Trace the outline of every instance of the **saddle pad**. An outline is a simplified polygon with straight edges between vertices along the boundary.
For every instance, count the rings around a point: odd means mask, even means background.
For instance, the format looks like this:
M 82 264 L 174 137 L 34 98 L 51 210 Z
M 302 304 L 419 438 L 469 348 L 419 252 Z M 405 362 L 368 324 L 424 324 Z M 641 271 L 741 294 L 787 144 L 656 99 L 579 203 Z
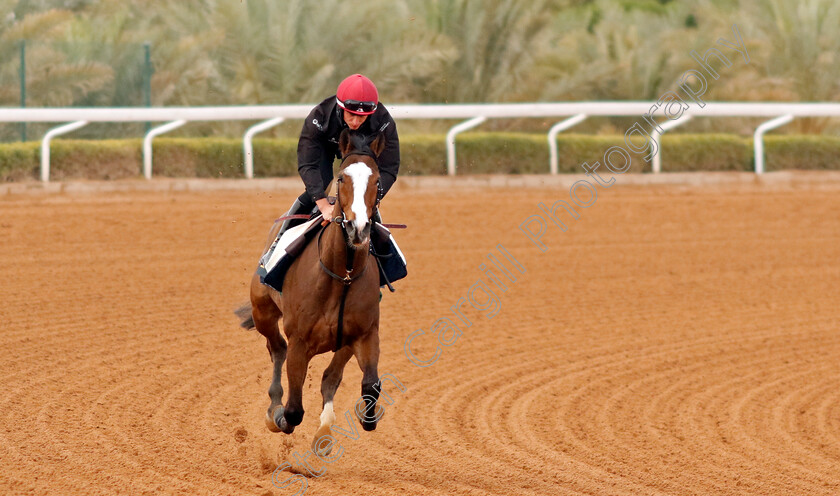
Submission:
M 261 263 L 266 269 L 269 273 L 276 265 L 287 253 L 287 249 L 291 243 L 302 236 L 315 224 L 321 221 L 323 217 L 319 216 L 300 225 L 288 228 L 282 236 L 275 240 L 268 252 L 264 255 Z
M 381 224 L 376 223 L 371 233 L 371 248 L 380 259 L 380 286 L 385 286 L 387 282 L 393 282 L 401 279 L 407 276 L 407 262 L 390 231 Z
M 311 220 L 299 225 L 287 229 L 285 233 L 274 241 L 268 251 L 261 257 L 257 272 L 260 277 L 261 282 L 270 286 L 278 291 L 282 291 L 282 284 L 285 273 L 292 261 L 299 253 L 302 248 L 306 243 L 307 233 L 316 232 L 320 226 L 321 217 L 319 216 Z
M 320 223 L 320 216 L 301 225 L 288 229 L 286 233 L 274 242 L 268 252 L 261 258 L 258 270 L 261 282 L 281 292 L 285 275 L 292 263 L 300 254 L 308 243 L 321 228 Z M 381 265 L 380 276 L 380 286 L 385 286 L 386 280 L 392 282 L 405 278 L 407 274 L 405 258 L 389 230 L 380 224 L 376 223 L 371 233 L 371 250 L 379 256 Z

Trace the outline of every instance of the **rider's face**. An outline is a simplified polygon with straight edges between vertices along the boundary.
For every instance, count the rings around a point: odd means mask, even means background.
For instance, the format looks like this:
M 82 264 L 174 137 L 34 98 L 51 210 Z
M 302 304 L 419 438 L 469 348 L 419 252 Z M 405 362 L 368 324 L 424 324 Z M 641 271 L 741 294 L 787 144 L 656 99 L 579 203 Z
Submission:
M 366 115 L 359 115 L 353 114 L 347 111 L 343 111 L 345 122 L 351 130 L 356 130 L 364 123 L 368 116 Z

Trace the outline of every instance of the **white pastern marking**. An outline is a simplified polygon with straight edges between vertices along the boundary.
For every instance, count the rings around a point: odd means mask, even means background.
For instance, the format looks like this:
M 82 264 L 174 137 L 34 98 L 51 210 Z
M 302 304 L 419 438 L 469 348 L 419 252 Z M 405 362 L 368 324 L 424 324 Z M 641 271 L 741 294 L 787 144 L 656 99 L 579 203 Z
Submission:
M 334 423 L 336 418 L 333 407 L 333 401 L 325 403 L 323 411 L 320 417 L 321 426 L 328 426 Z
M 372 174 L 372 170 L 365 164 L 361 162 L 357 162 L 347 166 L 343 171 L 353 179 L 354 197 L 351 209 L 356 214 L 355 225 L 358 230 L 363 229 L 368 220 L 364 198 L 368 183 L 368 180 Z

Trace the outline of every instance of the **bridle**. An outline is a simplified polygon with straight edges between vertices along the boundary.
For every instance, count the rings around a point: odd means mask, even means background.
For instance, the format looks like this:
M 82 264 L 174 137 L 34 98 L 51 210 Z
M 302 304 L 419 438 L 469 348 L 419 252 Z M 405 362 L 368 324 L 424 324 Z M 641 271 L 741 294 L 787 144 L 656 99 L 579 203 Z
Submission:
M 348 222 L 341 203 L 340 184 L 336 189 L 335 203 L 339 208 L 341 214 L 330 221 L 340 227 L 345 242 L 346 252 L 346 272 L 344 277 L 334 273 L 323 263 L 321 255 L 321 238 L 327 229 L 326 227 L 319 232 L 317 242 L 318 259 L 321 269 L 332 278 L 342 283 L 343 287 L 340 303 L 335 347 L 334 351 L 338 351 L 343 345 L 343 329 L 344 311 L 347 294 L 352 283 L 365 274 L 368 263 L 362 263 L 362 270 L 353 275 L 355 258 L 357 250 L 350 241 L 346 228 Z M 373 209 L 373 213 L 377 212 L 383 191 L 381 181 L 377 177 L 377 198 Z M 343 177 L 339 176 L 336 183 L 343 183 Z M 372 222 L 372 217 L 368 222 Z
M 340 201 L 340 186 L 338 186 L 336 190 L 336 203 L 339 207 L 341 215 L 334 218 L 330 222 L 340 225 L 345 236 L 345 240 L 349 239 L 346 230 L 346 226 L 349 221 L 347 219 Z M 377 213 L 384 192 L 381 183 L 381 179 L 377 177 L 377 195 L 374 206 L 372 210 L 373 214 Z M 335 181 L 340 184 L 343 183 L 343 177 L 340 177 Z M 372 219 L 368 221 L 372 223 Z

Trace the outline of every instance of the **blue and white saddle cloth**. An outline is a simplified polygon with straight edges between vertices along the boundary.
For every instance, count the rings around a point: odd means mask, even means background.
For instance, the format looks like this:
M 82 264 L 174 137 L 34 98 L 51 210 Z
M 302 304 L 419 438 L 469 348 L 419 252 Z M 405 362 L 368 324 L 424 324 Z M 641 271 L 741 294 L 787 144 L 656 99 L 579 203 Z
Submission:
M 321 215 L 313 219 L 288 229 L 283 235 L 276 238 L 267 252 L 261 257 L 257 271 L 260 277 L 261 282 L 281 292 L 284 278 L 288 269 L 309 242 L 316 238 L 321 229 Z M 399 280 L 407 276 L 406 260 L 390 231 L 379 223 L 374 223 L 371 232 L 370 250 L 372 255 L 377 257 L 380 267 L 380 286 Z

